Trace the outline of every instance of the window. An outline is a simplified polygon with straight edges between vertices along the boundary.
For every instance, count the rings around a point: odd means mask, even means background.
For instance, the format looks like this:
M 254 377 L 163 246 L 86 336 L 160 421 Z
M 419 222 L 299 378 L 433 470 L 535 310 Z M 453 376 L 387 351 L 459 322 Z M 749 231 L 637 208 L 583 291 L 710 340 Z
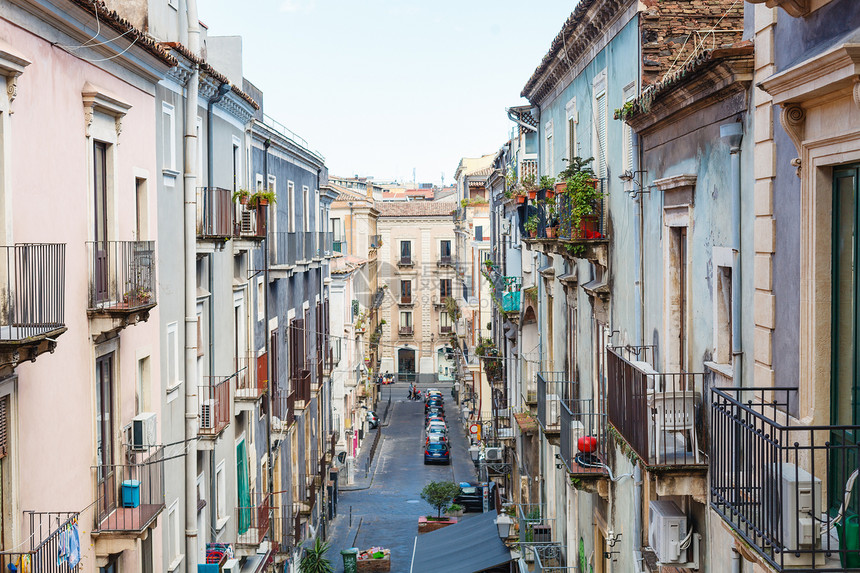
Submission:
M 578 155 L 576 148 L 576 125 L 578 121 L 576 109 L 576 99 L 572 98 L 566 106 L 567 126 L 567 141 L 566 158 L 571 159 Z
M 204 181 L 204 155 L 206 154 L 200 152 L 202 149 L 198 143 L 203 141 L 203 121 L 202 117 L 198 116 L 196 122 L 196 131 L 198 147 L 197 186 L 203 186 L 208 185 L 209 181 Z
M 167 325 L 167 338 L 168 390 L 174 389 L 179 383 L 179 352 L 178 323 L 174 322 Z
M 724 266 L 717 267 L 716 279 L 717 285 L 715 299 L 715 348 L 714 361 L 721 364 L 732 364 L 732 268 Z
M 114 485 L 108 478 L 114 462 L 113 441 L 114 416 L 113 411 L 114 389 L 114 354 L 111 352 L 96 359 L 97 442 L 97 458 L 99 466 L 103 466 L 99 469 L 100 493 L 107 499 L 115 494 Z
M 442 309 L 440 313 L 440 333 L 448 333 L 452 332 L 452 322 L 450 316 L 446 310 Z
M 110 284 L 108 257 L 109 223 L 110 202 L 108 197 L 109 191 L 108 162 L 108 144 L 100 141 L 94 141 L 93 145 L 94 207 L 94 221 L 93 234 L 95 254 L 95 271 L 94 275 L 95 299 L 99 303 L 108 300 Z
M 483 235 L 483 226 L 479 225 L 475 225 L 475 240 L 478 241 L 482 241 L 484 240 Z
M 293 181 L 288 181 L 287 187 L 288 195 L 287 200 L 289 212 L 288 228 L 288 232 L 294 233 L 296 230 L 296 224 L 295 213 L 296 209 L 295 194 L 295 187 Z
M 137 388 L 135 406 L 136 414 L 151 411 L 151 388 L 150 357 L 146 356 L 138 359 L 137 376 Z
M 179 501 L 178 499 L 173 502 L 168 510 L 168 550 L 170 570 L 174 570 L 179 564 L 181 556 L 180 551 L 181 543 L 179 517 Z
M 440 279 L 440 301 L 452 296 L 452 279 L 448 278 L 446 279 Z
M 264 277 L 258 277 L 257 282 L 257 321 L 264 320 L 265 316 L 265 302 L 264 281 Z
M 400 311 L 400 328 L 402 333 L 408 332 L 411 333 L 413 324 L 412 321 L 412 311 Z
M 333 241 L 338 242 L 342 241 L 344 231 L 343 230 L 343 221 L 339 218 L 331 219 L 331 230 L 333 237 Z
M 174 106 L 162 101 L 162 154 L 163 169 L 171 171 L 176 171 L 177 164 L 176 155 L 175 118 Z
M 320 207 L 320 197 L 319 190 L 315 188 L 314 197 L 314 213 L 318 214 L 319 218 L 316 222 L 315 226 L 315 230 L 322 231 L 324 228 L 322 224 L 323 219 L 322 214 Z
M 226 519 L 229 515 L 229 511 L 227 507 L 226 479 L 225 466 L 225 461 L 222 460 L 216 467 L 216 515 L 219 522 Z
M 594 139 L 594 154 L 596 175 L 600 178 L 606 178 L 606 161 L 607 107 L 606 80 L 606 73 L 604 69 L 595 79 L 593 84 L 594 102 L 594 113 L 593 115 L 595 124 L 593 129 Z
M 670 227 L 669 240 L 669 255 L 668 294 L 670 302 L 669 315 L 669 323 L 670 333 L 668 339 L 676 342 L 668 344 L 668 351 L 667 355 L 669 367 L 681 372 L 686 371 L 687 365 L 687 320 L 689 315 L 687 294 L 688 286 L 687 235 L 687 227 L 683 226 Z
M 633 138 L 634 136 L 632 128 L 626 122 L 622 122 L 624 152 L 623 161 L 623 169 L 633 171 L 634 169 L 634 142 Z M 632 102 L 636 96 L 636 84 L 633 82 L 624 88 L 624 103 Z
M 309 187 L 303 186 L 302 190 L 303 194 L 302 214 L 304 222 L 304 232 L 311 232 L 310 218 L 311 220 L 310 209 Z
M 440 256 L 443 261 L 450 260 L 451 256 L 451 240 L 442 240 L 440 246 Z
M 401 264 L 411 264 L 411 241 L 405 240 L 400 242 L 400 260 Z
M 552 176 L 555 174 L 554 167 L 553 133 L 553 124 L 551 120 L 545 124 L 545 140 L 544 155 L 545 159 L 544 164 L 544 171 L 546 176 Z
M 259 173 L 255 173 L 255 190 L 258 191 L 264 191 L 263 175 Z
M 412 284 L 411 280 L 401 280 L 401 304 L 412 304 Z
M 148 203 L 147 180 L 142 178 L 135 178 L 135 221 L 136 225 L 135 232 L 135 236 L 136 240 L 146 240 L 148 237 Z
M 240 146 L 238 140 L 234 138 L 232 149 L 232 171 L 233 181 L 232 189 L 235 193 L 240 187 Z

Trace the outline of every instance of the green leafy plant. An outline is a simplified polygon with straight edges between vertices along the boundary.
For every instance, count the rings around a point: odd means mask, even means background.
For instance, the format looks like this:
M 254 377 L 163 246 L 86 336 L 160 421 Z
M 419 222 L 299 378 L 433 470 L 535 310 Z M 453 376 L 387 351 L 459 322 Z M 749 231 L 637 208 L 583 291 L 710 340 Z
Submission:
M 442 511 L 451 504 L 453 500 L 460 492 L 460 486 L 453 482 L 429 482 L 423 489 L 420 494 L 421 498 L 437 511 L 437 518 L 441 518 Z
M 527 191 L 535 191 L 538 189 L 535 174 L 531 174 L 526 176 L 522 180 L 522 187 Z
M 569 160 L 566 168 L 559 174 L 559 178 L 565 181 L 566 189 L 560 200 L 568 207 L 563 212 L 562 226 L 573 234 L 579 229 L 583 219 L 594 212 L 602 195 L 598 187 L 594 172 L 590 165 L 593 161 L 593 157 L 586 159 L 576 156 Z
M 527 220 L 525 224 L 524 223 L 524 228 L 529 234 L 533 236 L 536 234 L 539 222 L 539 219 L 537 215 L 531 215 Z
M 452 513 L 456 512 L 461 511 L 464 509 L 461 505 L 454 503 L 453 503 L 448 507 L 447 512 Z
M 459 319 L 461 315 L 461 311 L 457 302 L 453 297 L 446 297 L 443 299 L 443 303 L 447 312 L 452 323 L 456 323 Z
M 251 195 L 250 191 L 246 189 L 241 189 L 241 188 L 233 192 L 232 196 L 232 200 L 234 203 L 239 202 L 247 202 L 247 200 Z
M 301 559 L 299 566 L 300 573 L 334 573 L 334 569 L 330 560 L 325 557 L 330 547 L 330 543 L 322 541 L 320 537 L 316 537 L 313 547 L 305 549 L 304 554 Z
M 626 120 L 634 114 L 634 101 L 628 101 L 620 108 L 614 109 L 614 119 L 619 120 Z
M 260 190 L 250 195 L 250 196 L 248 201 L 249 205 L 256 207 L 263 201 L 274 204 L 276 200 L 275 192 L 271 191 L 266 191 Z
M 578 156 L 568 159 L 565 158 L 562 160 L 568 163 L 567 167 L 559 173 L 557 179 L 561 181 L 566 181 L 571 177 L 581 172 L 589 173 L 593 177 L 594 175 L 593 170 L 589 165 L 595 160 L 592 158 L 584 159 Z
M 556 181 L 554 177 L 545 176 L 541 176 L 539 184 L 539 188 L 544 190 L 551 189 L 554 187 Z

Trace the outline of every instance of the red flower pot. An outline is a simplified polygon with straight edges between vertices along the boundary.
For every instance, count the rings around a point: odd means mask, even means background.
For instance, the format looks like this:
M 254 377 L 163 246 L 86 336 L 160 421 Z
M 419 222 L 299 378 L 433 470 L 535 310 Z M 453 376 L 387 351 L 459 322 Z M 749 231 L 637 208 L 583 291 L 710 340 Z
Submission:
M 536 198 L 537 192 L 538 191 L 528 191 L 528 197 L 530 200 L 534 200 Z
M 561 181 L 563 182 L 559 182 L 555 183 L 555 193 L 558 194 L 564 193 L 567 189 L 567 185 L 566 182 Z
M 519 204 L 524 204 L 525 202 L 525 196 L 521 195 L 517 195 L 516 198 L 516 203 Z
M 549 227 L 547 228 L 546 229 L 546 236 L 549 240 L 550 239 L 556 238 L 556 228 L 554 227 Z

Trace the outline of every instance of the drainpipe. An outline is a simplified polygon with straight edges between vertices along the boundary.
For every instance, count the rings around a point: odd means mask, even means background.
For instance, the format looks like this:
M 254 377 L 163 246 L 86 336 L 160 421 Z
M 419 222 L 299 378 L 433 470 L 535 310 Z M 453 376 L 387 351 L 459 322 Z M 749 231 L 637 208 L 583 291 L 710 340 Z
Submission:
M 219 87 L 216 94 L 208 103 L 207 116 L 207 130 L 206 134 L 207 146 L 207 175 L 206 186 L 213 187 L 214 173 L 213 159 L 214 155 L 213 120 L 213 106 L 222 99 L 230 89 L 230 83 L 222 83 Z M 214 271 L 214 253 L 209 253 L 208 257 L 209 322 L 208 328 L 209 342 L 209 371 L 210 377 L 214 375 L 215 370 L 214 357 L 214 340 L 215 336 L 214 321 L 215 308 Z M 215 453 L 214 449 L 209 452 L 210 500 L 215 500 L 217 495 L 215 479 Z M 217 531 L 217 513 L 210 508 L 210 515 L 211 531 Z M 203 194 L 208 201 L 214 200 L 209 194 Z
M 264 262 L 264 335 L 267 360 L 267 374 L 268 378 L 267 389 L 267 398 L 269 402 L 269 406 L 266 411 L 266 445 L 268 462 L 267 467 L 268 492 L 276 491 L 273 486 L 273 473 L 274 463 L 271 437 L 272 433 L 272 409 L 273 383 L 277 375 L 273 370 L 271 340 L 271 334 L 269 330 L 269 251 L 270 235 L 267 229 L 263 252 Z M 264 151 L 263 165 L 264 175 L 264 184 L 268 189 L 268 153 L 271 142 L 268 138 L 263 141 Z M 275 539 L 274 520 L 269 519 L 269 540 Z M 270 215 L 269 209 L 266 205 L 267 215 Z M 276 210 L 272 218 L 277 216 Z
M 635 304 L 634 309 L 634 319 L 639 334 L 633 338 L 638 341 L 638 345 L 645 346 L 644 305 L 644 251 L 643 247 L 644 237 L 644 206 L 641 192 L 636 192 L 635 183 L 633 183 L 633 199 L 636 215 L 634 219 L 634 229 L 635 273 L 637 278 L 634 287 Z M 636 151 L 633 155 L 637 164 L 633 168 L 635 182 L 635 172 L 641 169 L 641 137 L 636 133 L 632 141 Z
M 742 286 L 741 277 L 741 199 L 740 146 L 743 136 L 743 126 L 740 122 L 736 122 L 720 126 L 720 137 L 730 146 L 731 168 L 732 210 L 732 252 L 733 256 L 732 289 L 732 343 L 733 365 L 733 379 L 736 386 L 743 385 L 742 373 L 743 360 L 742 339 L 742 319 L 741 306 L 742 302 L 741 291 Z
M 197 460 L 198 400 L 196 382 L 198 378 L 197 370 L 196 263 L 196 198 L 198 143 L 196 132 L 196 125 L 199 85 L 199 65 L 193 62 L 191 76 L 188 81 L 185 115 L 184 152 L 184 197 L 185 311 L 185 438 L 186 442 L 185 465 L 185 508 L 186 564 L 195 563 L 198 555 L 197 506 L 197 489 L 196 484 Z M 197 57 L 200 53 L 199 26 L 196 0 L 187 0 L 188 36 L 188 50 Z
M 742 569 L 742 564 L 741 557 L 736 548 L 732 548 L 732 570 L 731 568 L 732 573 L 741 573 Z
M 634 487 L 633 504 L 633 550 L 634 562 L 636 563 L 635 572 L 645 571 L 642 553 L 640 547 L 642 536 L 642 489 L 643 483 L 641 469 L 638 463 L 636 463 L 633 472 L 633 483 Z

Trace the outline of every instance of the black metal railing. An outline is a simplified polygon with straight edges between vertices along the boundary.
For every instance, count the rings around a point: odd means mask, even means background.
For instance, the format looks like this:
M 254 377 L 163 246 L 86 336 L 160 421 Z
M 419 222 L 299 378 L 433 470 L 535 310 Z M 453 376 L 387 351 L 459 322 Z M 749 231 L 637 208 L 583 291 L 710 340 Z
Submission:
M 126 464 L 105 464 L 94 466 L 96 481 L 95 521 L 93 531 L 103 533 L 107 532 L 122 533 L 139 533 L 146 530 L 155 520 L 165 507 L 164 490 L 164 455 L 163 450 L 160 446 L 137 449 L 127 449 L 125 453 Z
M 398 266 L 411 266 L 413 265 L 413 261 L 411 257 L 401 256 L 398 262 Z
M 556 519 L 548 517 L 546 505 L 540 504 L 518 504 L 517 509 L 517 515 L 519 535 L 519 542 L 525 551 L 525 556 L 528 560 L 533 554 L 531 550 L 533 547 L 542 546 L 548 549 L 553 546 L 557 545 L 553 540 L 553 531 L 556 527 Z
M 343 238 L 334 238 L 332 242 L 332 248 L 333 252 L 343 254 L 347 254 L 347 241 Z
M 699 373 L 660 373 L 649 369 L 643 364 L 635 364 L 622 356 L 626 349 L 608 347 L 606 362 L 608 387 L 607 404 L 608 420 L 648 466 L 705 465 L 704 460 L 699 449 L 703 434 L 701 395 L 704 375 Z
M 253 207 L 246 204 L 236 203 L 234 209 L 234 229 L 233 233 L 234 237 L 259 240 L 266 238 L 268 206 L 259 206 Z
M 437 266 L 439 267 L 448 266 L 452 266 L 453 262 L 453 260 L 451 256 L 443 256 L 445 255 L 441 256 L 437 262 Z
M 401 326 L 399 329 L 399 335 L 402 336 L 412 336 L 413 334 L 413 327 L 409 326 Z
M 596 406 L 596 401 L 592 399 L 562 399 L 560 406 L 560 455 L 569 473 L 574 474 L 606 474 L 608 436 L 607 429 L 607 415 Z
M 560 431 L 561 401 L 565 399 L 571 399 L 578 396 L 578 384 L 570 380 L 568 375 L 563 372 L 542 372 L 537 375 L 537 399 L 538 421 L 544 432 L 550 432 L 555 433 Z
M 74 573 L 81 570 L 80 559 L 75 566 L 71 566 L 68 553 L 61 552 L 62 549 L 68 550 L 68 539 L 72 528 L 77 528 L 79 514 L 75 512 L 44 512 L 24 511 L 25 520 L 29 521 L 30 537 L 14 551 L 0 551 L 0 571 L 27 571 L 43 573 Z
M 250 497 L 250 504 L 236 507 L 237 537 L 236 541 L 237 545 L 250 546 L 257 546 L 263 541 L 269 528 L 271 506 L 269 494 L 256 493 Z
M 205 384 L 199 386 L 198 394 L 200 399 L 199 436 L 217 437 L 230 422 L 230 381 L 232 377 L 215 376 L 204 377 Z
M 89 267 L 89 300 L 88 309 L 92 311 L 127 312 L 146 307 L 154 306 L 156 302 L 156 274 L 155 241 L 92 241 L 87 243 Z
M 227 189 L 212 187 L 202 187 L 197 189 L 196 198 L 196 222 L 198 239 L 215 239 L 231 237 L 234 231 L 234 205 L 232 201 L 232 192 Z
M 65 244 L 19 244 L 11 246 L 3 246 L 0 264 L 0 326 L 0 342 L 19 341 L 43 335 L 64 327 L 65 273 Z
M 595 179 L 594 184 L 599 195 L 589 214 L 580 217 L 579 221 L 575 221 L 574 209 L 575 205 L 571 197 L 564 192 L 547 199 L 545 191 L 540 191 L 537 200 L 530 200 L 529 204 L 533 209 L 524 210 L 537 216 L 538 225 L 535 238 L 544 239 L 561 239 L 571 241 L 582 241 L 608 239 L 606 228 L 608 196 L 605 190 L 606 186 L 606 181 L 602 179 Z
M 860 569 L 860 496 L 854 481 L 860 471 L 860 426 L 818 426 L 790 425 L 789 405 L 795 398 L 796 388 L 716 388 L 711 390 L 710 505 L 760 556 L 778 571 L 830 572 Z

